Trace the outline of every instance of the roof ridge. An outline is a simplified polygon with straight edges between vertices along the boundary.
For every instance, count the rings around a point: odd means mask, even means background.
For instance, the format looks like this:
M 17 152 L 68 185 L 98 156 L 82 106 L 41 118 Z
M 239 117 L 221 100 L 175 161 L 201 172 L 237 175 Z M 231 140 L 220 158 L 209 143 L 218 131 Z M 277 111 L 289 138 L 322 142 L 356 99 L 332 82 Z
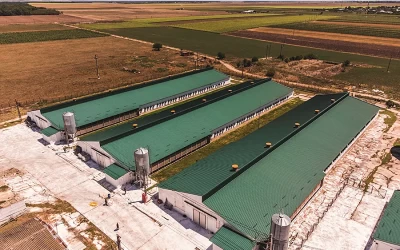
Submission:
M 247 164 L 241 168 L 234 174 L 230 176 L 218 185 L 201 197 L 203 202 L 219 190 L 232 181 L 249 169 L 255 164 L 262 159 L 272 152 L 285 142 L 291 138 L 296 134 L 300 132 L 315 120 L 320 117 L 343 100 L 349 96 L 349 93 L 345 93 L 345 94 L 335 101 L 329 106 L 317 114 L 302 125 L 297 129 L 290 133 L 279 141 L 273 145 L 272 145 L 270 149 L 262 153 Z

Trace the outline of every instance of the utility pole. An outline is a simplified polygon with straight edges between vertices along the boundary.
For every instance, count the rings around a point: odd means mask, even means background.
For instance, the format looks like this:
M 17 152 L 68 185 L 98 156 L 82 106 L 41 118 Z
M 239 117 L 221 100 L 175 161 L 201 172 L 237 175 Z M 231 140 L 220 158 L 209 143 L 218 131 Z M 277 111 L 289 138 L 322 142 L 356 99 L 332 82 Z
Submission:
M 390 64 L 391 64 L 392 56 L 391 56 L 389 60 L 388 67 L 387 68 L 387 72 L 389 72 Z
M 244 62 L 242 62 L 242 80 L 244 77 Z
M 98 66 L 98 58 L 96 54 L 94 58 L 96 63 L 97 78 L 98 79 L 100 79 L 99 71 Z
M 282 52 L 283 48 L 285 45 L 286 44 L 281 44 L 280 52 L 280 56 L 282 56 Z
M 19 119 L 21 119 L 21 115 L 19 107 L 19 104 L 15 98 L 16 107 L 18 112 Z

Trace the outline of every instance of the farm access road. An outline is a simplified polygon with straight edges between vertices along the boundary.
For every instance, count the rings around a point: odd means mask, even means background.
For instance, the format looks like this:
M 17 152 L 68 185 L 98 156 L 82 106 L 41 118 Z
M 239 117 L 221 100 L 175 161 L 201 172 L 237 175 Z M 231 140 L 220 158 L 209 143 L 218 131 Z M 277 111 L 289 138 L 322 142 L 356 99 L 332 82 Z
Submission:
M 313 85 L 295 82 L 285 81 L 286 80 L 273 79 L 276 81 L 287 86 L 296 88 L 312 90 L 318 92 L 323 91 L 327 91 L 335 93 L 342 92 L 344 91 L 342 89 L 321 87 Z M 86 30 L 102 34 L 105 34 L 116 38 L 128 40 L 142 43 L 152 45 L 153 43 L 146 41 L 130 38 L 96 30 L 84 28 L 73 25 L 65 24 L 61 24 L 67 27 L 79 29 Z M 247 73 L 248 72 L 243 72 L 232 65 L 222 60 L 218 60 L 224 67 L 233 72 L 237 74 L 244 74 L 242 75 L 254 78 L 264 78 L 266 75 Z M 386 102 L 390 99 L 373 95 L 355 92 L 351 92 L 352 96 Z M 215 60 L 215 57 L 204 54 L 199 54 L 201 53 L 196 52 L 199 56 L 204 57 L 208 59 Z M 182 49 L 176 47 L 166 46 L 163 45 L 163 47 L 172 50 L 179 51 Z M 394 101 L 396 105 L 400 105 L 400 102 Z

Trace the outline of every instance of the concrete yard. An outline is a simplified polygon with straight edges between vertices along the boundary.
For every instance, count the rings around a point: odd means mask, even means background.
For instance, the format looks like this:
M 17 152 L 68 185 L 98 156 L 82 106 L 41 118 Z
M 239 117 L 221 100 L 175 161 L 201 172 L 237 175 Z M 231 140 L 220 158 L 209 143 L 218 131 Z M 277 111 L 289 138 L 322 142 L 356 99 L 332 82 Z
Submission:
M 31 186 L 21 193 L 19 199 L 26 199 L 28 203 L 52 202 L 54 197 L 69 202 L 73 207 L 114 241 L 117 233 L 121 236 L 121 241 L 124 249 L 196 249 L 207 249 L 211 245 L 206 230 L 202 229 L 191 221 L 169 210 L 165 211 L 155 203 L 151 202 L 145 204 L 141 204 L 141 195 L 142 191 L 135 188 L 129 188 L 126 196 L 120 190 L 113 193 L 108 206 L 103 206 L 105 197 L 109 192 L 97 182 L 102 179 L 102 173 L 93 166 L 91 167 L 82 162 L 71 152 L 64 153 L 61 146 L 52 147 L 43 145 L 40 133 L 29 128 L 23 124 L 14 126 L 0 130 L 0 140 L 3 142 L 0 147 L 0 172 L 13 168 L 25 173 L 22 178 L 30 182 Z M 82 244 L 69 240 L 65 234 L 62 240 L 66 240 L 71 249 L 81 249 Z M 19 183 L 20 177 L 7 178 L 8 186 L 13 186 L 12 182 Z M 115 231 L 117 222 L 120 230 Z M 63 229 L 58 226 L 60 230 L 62 235 Z
M 400 188 L 400 161 L 393 157 L 388 163 L 383 162 L 384 157 L 389 151 L 394 142 L 399 136 L 400 124 L 399 119 L 386 133 L 385 115 L 380 114 L 370 125 L 367 129 L 343 156 L 339 160 L 328 173 L 324 181 L 324 185 L 303 210 L 294 220 L 291 230 L 291 239 L 289 249 L 335 249 L 342 250 L 346 249 L 357 250 L 369 249 L 371 242 L 370 238 L 381 214 L 385 204 L 389 200 L 394 190 Z

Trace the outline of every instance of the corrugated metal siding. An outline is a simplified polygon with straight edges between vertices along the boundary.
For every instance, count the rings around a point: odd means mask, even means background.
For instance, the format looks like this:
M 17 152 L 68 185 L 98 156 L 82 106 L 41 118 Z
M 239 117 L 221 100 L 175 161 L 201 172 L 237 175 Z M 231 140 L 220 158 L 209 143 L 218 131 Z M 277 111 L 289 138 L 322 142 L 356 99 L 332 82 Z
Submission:
M 263 104 L 290 93 L 291 89 L 272 81 L 268 81 L 247 90 L 218 101 L 159 124 L 138 132 L 104 144 L 102 148 L 108 152 L 120 162 L 125 165 L 134 169 L 133 150 L 140 147 L 149 147 L 150 151 L 150 159 L 152 163 L 157 161 L 197 141 L 210 135 L 212 130 L 258 107 Z
M 212 242 L 216 245 L 225 250 L 252 250 L 256 243 L 239 234 L 223 226 L 214 234 L 210 240 Z
M 221 149 L 201 160 L 160 184 L 159 187 L 163 188 L 202 196 L 210 191 L 227 178 L 235 173 L 231 171 L 231 164 L 238 164 L 240 168 L 245 165 L 262 153 L 268 150 L 264 147 L 266 142 L 271 142 L 273 145 L 295 130 L 294 125 L 295 121 L 303 124 L 311 118 L 317 116 L 314 112 L 317 108 L 321 112 L 332 104 L 331 99 L 338 99 L 346 94 L 321 95 L 316 96 L 274 120 L 240 140 L 227 145 Z
M 284 213 L 290 215 L 302 204 L 305 199 L 324 177 L 324 171 L 346 147 L 378 112 L 378 108 L 351 97 L 347 97 L 339 103 L 272 152 L 204 201 L 206 205 L 217 213 L 233 226 L 245 234 L 254 237 L 266 239 L 269 233 L 271 216 L 283 209 Z
M 72 103 L 67 106 L 64 105 L 57 109 L 48 111 L 44 110 L 42 114 L 45 117 L 54 125 L 60 128 L 63 128 L 62 114 L 69 111 L 75 113 L 77 127 L 86 125 L 119 114 L 137 109 L 141 105 L 160 99 L 167 97 L 216 82 L 221 81 L 229 76 L 215 70 L 209 70 L 203 72 L 169 80 L 166 78 L 164 82 L 159 83 L 141 88 L 139 88 L 128 91 L 117 93 L 112 93 L 107 96 L 103 96 L 99 98 L 94 98 L 85 102 Z
M 380 240 L 382 241 L 400 246 L 400 190 L 394 191 L 394 193 L 385 210 L 380 222 L 379 222 L 378 226 L 374 235 L 374 239 Z

